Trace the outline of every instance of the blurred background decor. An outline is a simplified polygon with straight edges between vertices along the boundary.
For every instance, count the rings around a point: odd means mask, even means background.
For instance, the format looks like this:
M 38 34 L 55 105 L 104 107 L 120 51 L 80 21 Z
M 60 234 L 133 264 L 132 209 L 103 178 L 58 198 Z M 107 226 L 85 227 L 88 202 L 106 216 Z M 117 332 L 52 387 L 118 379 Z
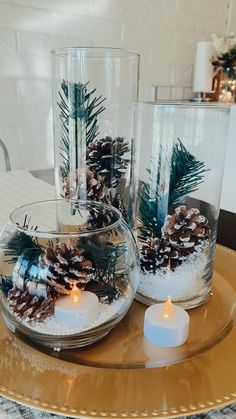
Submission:
M 235 102 L 236 100 L 236 38 L 233 34 L 219 38 L 215 35 L 212 35 L 213 43 L 214 48 L 216 52 L 212 58 L 211 57 L 211 62 L 215 72 L 220 74 L 220 91 L 219 100 L 225 102 Z

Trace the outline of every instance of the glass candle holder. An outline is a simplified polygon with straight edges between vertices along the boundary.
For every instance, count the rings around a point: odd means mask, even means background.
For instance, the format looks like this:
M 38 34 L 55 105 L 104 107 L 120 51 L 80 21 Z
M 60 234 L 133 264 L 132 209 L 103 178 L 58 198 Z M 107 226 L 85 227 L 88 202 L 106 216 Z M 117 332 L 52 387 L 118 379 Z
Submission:
M 133 143 L 132 124 L 132 104 L 138 97 L 139 58 L 137 54 L 120 49 L 102 48 L 66 48 L 52 52 L 53 66 L 53 96 L 55 151 L 55 178 L 58 197 L 63 197 L 67 199 L 77 199 L 99 201 L 112 205 L 121 211 L 123 216 L 130 226 L 133 225 L 135 214 L 135 152 Z
M 170 299 L 186 308 L 194 307 L 206 301 L 210 293 L 220 200 L 228 124 L 229 106 L 209 104 L 170 103 L 140 103 L 135 105 L 135 139 L 140 145 L 139 181 L 138 238 L 141 264 L 140 279 L 136 299 L 148 305 Z
M 52 200 L 26 205 L 14 211 L 10 216 L 10 220 L 2 232 L 0 249 L 3 257 L 3 268 L 6 274 L 0 276 L 0 304 L 6 324 L 13 332 L 26 337 L 42 345 L 58 349 L 83 346 L 93 343 L 107 334 L 125 315 L 135 295 L 138 279 L 138 255 L 133 237 L 120 212 L 107 204 L 80 201 Z M 61 224 L 57 225 L 57 211 L 61 214 Z M 70 213 L 73 204 L 73 215 Z

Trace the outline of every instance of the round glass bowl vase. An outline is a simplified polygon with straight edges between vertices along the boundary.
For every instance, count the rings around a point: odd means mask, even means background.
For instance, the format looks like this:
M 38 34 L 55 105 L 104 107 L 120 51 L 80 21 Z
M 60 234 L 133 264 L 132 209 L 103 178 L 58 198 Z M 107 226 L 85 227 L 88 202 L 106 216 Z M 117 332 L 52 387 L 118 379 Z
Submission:
M 104 202 L 112 205 L 119 209 L 127 222 L 132 228 L 135 217 L 136 178 L 135 173 L 135 150 L 133 141 L 132 106 L 134 101 L 138 100 L 139 66 L 139 55 L 122 49 L 110 48 L 84 48 L 65 48 L 57 50 L 52 53 L 52 65 L 55 160 L 55 176 L 57 193 L 58 197 L 64 197 L 70 199 L 86 199 Z
M 135 141 L 140 144 L 139 183 L 138 198 L 139 202 L 138 217 L 139 224 L 138 235 L 141 268 L 139 284 L 136 299 L 148 305 L 161 301 L 165 301 L 168 297 L 185 308 L 195 307 L 208 299 L 211 289 L 213 266 L 223 173 L 228 127 L 228 116 L 230 107 L 218 104 L 198 104 L 182 102 L 176 103 L 169 102 L 165 103 L 140 103 L 135 106 Z
M 13 212 L 8 223 L 2 231 L 0 248 L 3 261 L 0 279 L 0 301 L 3 317 L 9 329 L 42 345 L 58 349 L 85 346 L 102 338 L 123 318 L 131 304 L 137 288 L 139 272 L 137 248 L 132 235 L 120 212 L 113 207 L 100 203 L 77 201 L 53 200 L 35 203 L 23 206 Z M 58 212 L 61 216 L 58 223 Z

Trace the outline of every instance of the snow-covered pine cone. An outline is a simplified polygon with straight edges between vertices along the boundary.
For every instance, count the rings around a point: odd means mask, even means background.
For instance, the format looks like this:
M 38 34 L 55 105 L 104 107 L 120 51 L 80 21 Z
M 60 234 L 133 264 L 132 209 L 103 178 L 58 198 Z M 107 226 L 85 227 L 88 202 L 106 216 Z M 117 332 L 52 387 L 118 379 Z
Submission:
M 176 267 L 182 263 L 183 257 L 180 256 L 179 251 L 172 246 L 169 241 L 162 238 L 161 239 L 157 238 L 149 238 L 142 246 L 141 251 L 141 255 L 140 260 L 141 270 L 144 272 L 151 272 L 155 274 L 159 268 L 169 268 L 174 271 Z
M 36 295 L 31 295 L 28 289 L 24 290 L 19 289 L 16 285 L 8 292 L 7 300 L 9 305 L 11 309 L 14 313 L 22 318 L 31 320 L 32 321 L 44 321 L 48 316 L 53 315 L 54 309 L 55 297 L 51 295 L 44 297 L 40 297 Z
M 39 263 L 42 269 L 46 269 L 44 279 L 45 282 L 55 289 L 56 293 L 61 294 L 69 294 L 74 284 L 76 284 L 79 289 L 84 289 L 86 285 L 93 277 L 94 270 L 92 261 L 87 258 L 84 249 L 69 246 L 65 243 L 60 243 L 53 247 L 47 247 L 39 259 Z
M 181 252 L 181 255 L 187 255 L 201 249 L 205 241 L 205 240 L 209 238 L 210 230 L 208 220 L 205 216 L 201 215 L 199 210 L 195 208 L 188 209 L 183 204 L 175 209 L 175 214 L 167 216 L 166 221 L 162 229 L 162 234 L 165 239 L 169 240 L 171 244 Z
M 127 143 L 123 137 L 117 137 L 113 139 L 107 135 L 105 138 L 99 139 L 92 142 L 88 145 L 87 158 L 87 163 L 90 169 L 93 170 L 104 177 L 105 183 L 108 188 L 117 186 L 119 179 L 125 176 L 126 171 L 129 161 L 123 157 L 125 153 L 129 152 L 129 147 Z
M 91 213 L 90 214 L 86 223 L 86 228 L 89 230 L 99 229 L 102 228 L 112 225 L 117 219 L 117 217 L 111 212 L 106 209 L 100 209 L 94 208 L 89 211 Z
M 63 187 L 64 197 L 68 199 L 87 199 L 97 201 L 99 201 L 104 198 L 105 194 L 105 188 L 104 181 L 103 177 L 92 170 L 88 170 L 84 171 L 81 169 L 79 169 L 74 172 L 70 173 L 67 177 L 63 179 Z

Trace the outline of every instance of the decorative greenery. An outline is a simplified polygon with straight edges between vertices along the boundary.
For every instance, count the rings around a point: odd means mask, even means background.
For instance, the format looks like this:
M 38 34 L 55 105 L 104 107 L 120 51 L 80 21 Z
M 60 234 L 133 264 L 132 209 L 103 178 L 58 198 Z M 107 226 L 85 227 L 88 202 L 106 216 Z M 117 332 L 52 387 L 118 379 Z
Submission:
M 142 181 L 141 190 L 139 195 L 140 201 L 140 218 L 143 226 L 140 229 L 140 238 L 144 240 L 151 235 L 161 238 L 161 229 L 164 223 L 167 214 L 168 206 L 183 202 L 187 195 L 197 190 L 200 183 L 202 183 L 206 171 L 204 162 L 197 160 L 186 148 L 179 138 L 174 146 L 171 158 L 171 169 L 169 190 L 169 194 L 160 194 L 156 187 L 156 195 L 151 197 L 150 184 Z M 161 162 L 159 157 L 156 184 L 158 185 L 160 181 L 160 174 Z M 150 170 L 148 170 L 151 179 L 153 175 Z
M 60 100 L 58 104 L 60 108 L 60 116 L 62 132 L 61 145 L 61 155 L 63 159 L 63 163 L 60 169 L 61 178 L 65 178 L 70 173 L 69 157 L 70 149 L 69 126 L 69 119 L 72 118 L 75 124 L 75 156 L 76 161 L 75 163 L 77 169 L 78 167 L 78 140 L 77 136 L 80 129 L 79 124 L 85 128 L 84 132 L 87 146 L 93 141 L 99 133 L 99 128 L 97 122 L 98 115 L 105 110 L 104 106 L 102 104 L 105 100 L 101 95 L 98 97 L 94 96 L 96 89 L 88 91 L 88 83 L 84 84 L 80 83 L 69 83 L 63 79 L 61 86 L 61 92 L 59 92 Z M 72 99 L 70 103 L 72 103 L 71 110 L 68 103 L 69 97 Z
M 231 79 L 235 79 L 236 77 L 236 45 L 234 46 L 233 46 L 226 52 L 216 56 L 211 61 L 215 71 L 219 69 L 223 69 L 221 70 Z
M 142 181 L 141 191 L 139 195 L 140 203 L 139 211 L 140 213 L 140 217 L 142 224 L 140 231 L 140 238 L 145 241 L 148 236 L 152 235 L 155 237 L 161 237 L 161 229 L 163 225 L 163 220 L 166 214 L 163 214 L 162 217 L 158 217 L 158 213 L 160 204 L 160 197 L 156 191 L 156 197 L 152 198 L 150 196 L 150 188 L 148 183 Z
M 92 280 L 86 285 L 85 290 L 88 291 L 92 292 L 97 295 L 97 296 L 101 302 L 110 303 L 112 303 L 114 299 L 116 299 L 120 296 L 120 292 L 118 288 L 117 288 L 113 285 L 101 280 L 98 282 L 94 280 Z
M 7 242 L 3 241 L 0 242 L 0 247 L 4 252 L 5 256 L 11 256 L 8 260 L 9 263 L 16 263 L 19 256 L 32 263 L 38 259 L 39 255 L 43 252 L 43 248 L 39 245 L 37 239 L 30 236 L 22 231 L 18 230 L 11 234 L 9 239 Z M 26 214 L 22 227 L 32 231 L 36 231 L 38 227 L 32 227 L 34 226 L 29 227 L 30 222 L 30 218 Z
M 4 296 L 7 296 L 9 291 L 13 286 L 12 278 L 8 276 L 4 276 L 0 275 L 0 288 Z
M 229 35 L 219 38 L 215 35 L 212 35 L 213 44 L 214 50 L 215 48 L 216 53 L 210 60 L 213 66 L 215 71 L 221 70 L 231 79 L 236 79 L 236 36 L 232 33 Z
M 203 182 L 205 172 L 210 169 L 205 169 L 205 164 L 190 153 L 183 144 L 178 137 L 176 144 L 174 145 L 173 152 L 171 160 L 171 171 L 169 193 L 169 205 L 177 204 L 184 200 L 185 197 L 198 189 L 199 185 Z
M 100 282 L 103 281 L 109 282 L 113 282 L 116 278 L 118 261 L 120 257 L 125 254 L 126 249 L 124 243 L 118 244 L 107 243 L 106 245 L 99 245 L 99 243 L 90 243 L 78 243 L 79 248 L 81 246 L 90 256 L 93 261 L 95 269 L 94 274 L 96 280 Z

